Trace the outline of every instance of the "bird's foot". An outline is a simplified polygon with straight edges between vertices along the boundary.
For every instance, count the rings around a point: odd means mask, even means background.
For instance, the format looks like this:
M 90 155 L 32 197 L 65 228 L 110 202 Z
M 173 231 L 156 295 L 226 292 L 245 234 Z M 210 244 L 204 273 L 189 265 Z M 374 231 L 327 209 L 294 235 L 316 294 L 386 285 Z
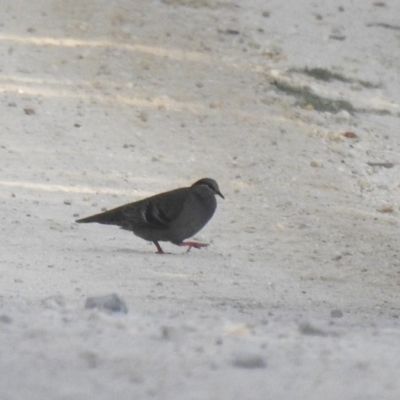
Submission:
M 188 246 L 188 248 L 187 252 L 189 252 L 190 251 L 192 247 L 199 249 L 203 247 L 207 247 L 208 245 L 207 243 L 203 243 L 190 241 L 186 241 L 188 242 L 183 242 L 179 245 L 182 246 Z
M 157 249 L 157 250 L 156 254 L 165 254 L 161 247 L 157 241 L 152 242 L 154 243 Z

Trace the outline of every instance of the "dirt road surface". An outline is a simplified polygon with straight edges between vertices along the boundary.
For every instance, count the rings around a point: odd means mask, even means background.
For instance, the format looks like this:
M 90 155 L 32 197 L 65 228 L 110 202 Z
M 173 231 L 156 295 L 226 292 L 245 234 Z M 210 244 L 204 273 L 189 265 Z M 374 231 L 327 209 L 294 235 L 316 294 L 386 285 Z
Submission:
M 320 399 L 367 400 L 400 398 L 400 262 L 399 258 L 400 156 L 400 1 L 243 1 L 205 0 L 93 1 L 16 0 L 0 2 L 0 203 L 0 338 L 0 397 L 4 400 L 31 399 L 142 399 L 185 400 Z M 168 254 L 159 256 L 153 245 L 114 227 L 75 224 L 76 219 L 166 190 L 188 185 L 203 177 L 216 178 L 226 199 L 218 199 L 218 209 L 212 221 L 195 238 L 210 243 L 209 248 L 189 252 L 171 244 L 163 245 Z M 126 304 L 128 313 L 110 313 L 85 307 L 86 298 L 116 293 Z

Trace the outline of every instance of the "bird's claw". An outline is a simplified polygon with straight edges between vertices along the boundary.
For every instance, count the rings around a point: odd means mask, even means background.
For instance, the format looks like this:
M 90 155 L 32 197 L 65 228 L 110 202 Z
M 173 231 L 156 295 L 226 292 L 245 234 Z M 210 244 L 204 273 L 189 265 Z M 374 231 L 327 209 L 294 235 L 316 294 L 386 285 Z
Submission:
M 207 247 L 208 245 L 207 243 L 203 243 L 197 242 L 187 241 L 189 242 L 183 242 L 179 245 L 184 246 L 188 246 L 187 252 L 189 252 L 191 249 L 193 247 L 197 249 L 199 249 L 203 247 Z

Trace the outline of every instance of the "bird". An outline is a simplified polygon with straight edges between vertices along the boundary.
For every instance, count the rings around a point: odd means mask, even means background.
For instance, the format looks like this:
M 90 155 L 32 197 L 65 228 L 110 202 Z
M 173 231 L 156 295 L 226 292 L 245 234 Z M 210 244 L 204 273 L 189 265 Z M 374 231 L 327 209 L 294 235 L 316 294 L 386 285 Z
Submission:
M 188 253 L 192 247 L 199 249 L 209 244 L 192 241 L 184 241 L 193 236 L 203 228 L 213 216 L 217 206 L 216 194 L 225 200 L 216 181 L 210 178 L 202 178 L 189 186 L 165 192 L 94 215 L 76 220 L 77 223 L 95 223 L 118 226 L 125 230 L 131 231 L 137 236 L 143 239 L 154 243 L 158 254 L 165 254 L 159 242 L 170 242 L 179 246 L 188 246 Z

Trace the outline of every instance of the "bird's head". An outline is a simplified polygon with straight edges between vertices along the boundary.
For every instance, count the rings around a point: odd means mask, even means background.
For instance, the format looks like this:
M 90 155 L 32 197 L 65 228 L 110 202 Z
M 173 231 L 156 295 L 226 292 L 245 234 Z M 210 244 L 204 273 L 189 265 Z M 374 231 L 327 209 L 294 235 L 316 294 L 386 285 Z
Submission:
M 218 195 L 222 198 L 224 199 L 224 197 L 220 191 L 217 183 L 214 179 L 208 178 L 203 178 L 193 184 L 192 187 L 203 185 L 208 187 L 212 192 L 214 195 Z

